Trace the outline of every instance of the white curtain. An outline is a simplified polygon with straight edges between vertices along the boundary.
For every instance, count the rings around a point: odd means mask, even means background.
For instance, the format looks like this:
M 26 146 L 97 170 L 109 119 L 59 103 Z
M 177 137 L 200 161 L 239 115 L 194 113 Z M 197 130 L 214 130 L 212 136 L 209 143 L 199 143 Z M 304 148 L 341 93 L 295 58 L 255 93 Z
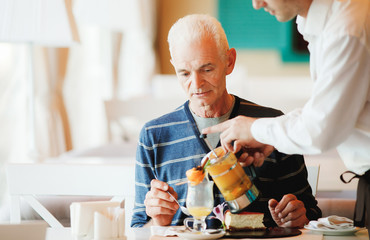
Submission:
M 110 97 L 110 92 L 111 80 L 108 76 L 105 61 L 105 50 L 108 43 L 105 39 L 106 37 L 106 32 L 102 31 L 95 27 L 84 27 L 80 26 L 79 29 L 81 44 L 71 48 L 68 65 L 68 69 L 64 85 L 64 98 L 71 126 L 72 143 L 74 149 L 80 149 L 99 145 L 105 141 L 105 118 L 103 100 Z
M 29 60 L 27 46 L 21 45 L 0 44 L 0 51 L 7 53 L 0 58 L 0 65 L 4 67 L 0 74 L 0 110 L 1 114 L 0 123 L 0 129 L 1 135 L 0 142 L 1 148 L 0 152 L 2 163 L 4 159 L 9 162 L 31 162 L 35 160 L 30 154 L 28 145 L 28 135 L 30 130 L 27 126 L 29 121 L 28 106 L 28 61 Z M 56 156 L 65 151 L 65 145 L 64 132 L 60 130 L 60 124 L 61 120 L 57 109 L 59 106 L 56 94 L 56 89 L 57 81 L 56 76 L 58 74 L 51 69 L 46 73 L 46 62 L 50 62 L 53 60 L 44 54 L 44 49 L 37 47 L 34 49 L 35 61 L 34 65 L 36 82 L 35 93 L 36 137 L 36 145 L 42 157 Z
M 39 47 L 32 47 L 33 65 L 35 76 L 35 98 L 34 105 L 35 121 L 34 130 L 35 137 L 29 138 L 32 132 L 30 124 L 29 97 L 29 75 L 30 71 L 29 67 L 30 55 L 29 46 L 24 45 L 0 44 L 0 52 L 5 53 L 0 55 L 0 114 L 0 198 L 0 208 L 8 200 L 5 173 L 5 164 L 9 162 L 32 162 L 41 161 L 48 157 L 56 157 L 67 150 L 66 138 L 63 120 L 63 112 L 60 95 L 60 82 L 63 78 L 57 63 L 60 63 L 59 58 L 60 54 L 50 54 L 58 50 L 52 49 L 46 49 Z M 3 212 L 0 211 L 0 220 L 2 217 Z M 29 142 L 34 139 L 33 143 Z
M 135 0 L 136 4 L 137 14 L 136 18 L 137 22 L 136 26 L 131 28 L 124 34 L 120 68 L 120 81 L 118 87 L 118 98 L 125 99 L 138 95 L 142 95 L 151 92 L 150 83 L 156 71 L 156 57 L 154 49 L 154 45 L 156 30 L 156 7 L 155 0 Z
M 91 5 L 100 2 L 100 6 L 104 5 L 121 11 L 116 12 L 122 20 L 117 20 L 118 25 L 128 25 L 120 29 L 115 26 L 108 27 L 78 22 L 78 28 L 81 42 L 71 47 L 69 51 L 61 49 L 33 47 L 35 78 L 35 111 L 36 147 L 39 159 L 57 156 L 69 149 L 82 149 L 102 144 L 107 141 L 106 122 L 103 101 L 114 97 L 123 98 L 145 94 L 150 90 L 150 82 L 155 70 L 155 56 L 153 47 L 155 35 L 155 0 L 100 0 L 75 0 L 76 5 L 81 1 Z M 29 146 L 29 117 L 27 92 L 30 56 L 27 45 L 16 45 L 0 43 L 0 183 L 0 208 L 3 204 L 6 187 L 4 165 L 8 162 L 31 162 L 35 159 L 30 155 Z M 118 34 L 123 36 L 116 38 L 121 44 L 112 44 L 112 38 Z M 131 8 L 127 9 L 111 7 L 123 3 Z M 114 56 L 119 60 L 116 65 L 116 73 L 111 73 L 115 63 Z M 89 12 L 88 6 L 82 11 Z M 105 12 L 105 16 L 109 16 L 111 12 Z M 104 8 L 100 8 L 100 13 L 104 12 Z
M 59 64 L 63 65 L 59 58 L 59 54 L 51 54 L 53 50 L 35 46 L 51 46 L 56 47 L 67 46 L 79 38 L 73 21 L 71 0 L 0 0 L 0 42 L 15 43 L 11 44 L 0 43 L 0 49 L 0 144 L 0 207 L 3 203 L 6 190 L 5 171 L 4 165 L 8 162 L 34 162 L 41 161 L 47 157 L 57 156 L 68 149 L 65 136 L 69 136 L 64 128 L 69 125 L 62 122 L 67 119 L 62 102 L 61 81 L 64 74 L 60 72 Z
M 149 93 L 151 89 L 151 81 L 156 71 L 154 45 L 156 29 L 156 0 L 77 0 L 74 6 L 74 12 L 78 26 L 81 44 L 71 48 L 70 57 L 64 92 L 69 117 L 71 124 L 72 140 L 74 149 L 83 149 L 103 144 L 107 142 L 106 122 L 103 101 L 114 98 L 125 99 L 139 95 L 144 95 Z
M 27 112 L 26 95 L 27 91 L 26 87 L 27 67 L 26 69 L 27 52 L 25 46 L 13 46 L 9 44 L 0 44 L 0 71 L 0 133 L 0 204 L 4 203 L 4 193 L 6 192 L 5 165 L 9 160 L 23 159 L 27 159 L 26 155 L 27 151 Z

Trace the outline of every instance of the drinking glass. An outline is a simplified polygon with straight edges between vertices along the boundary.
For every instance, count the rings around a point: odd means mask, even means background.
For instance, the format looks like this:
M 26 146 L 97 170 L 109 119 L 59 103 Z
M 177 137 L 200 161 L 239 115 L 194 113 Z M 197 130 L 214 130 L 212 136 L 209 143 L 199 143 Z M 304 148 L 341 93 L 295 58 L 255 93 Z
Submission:
M 214 182 L 210 181 L 205 178 L 200 184 L 194 185 L 190 182 L 188 182 L 188 190 L 187 194 L 186 203 L 188 209 L 190 213 L 193 217 L 193 231 L 204 232 L 206 228 L 206 224 L 205 220 L 208 215 L 212 212 L 214 204 L 213 189 Z M 188 218 L 184 220 L 184 225 L 188 227 L 187 223 L 190 219 Z

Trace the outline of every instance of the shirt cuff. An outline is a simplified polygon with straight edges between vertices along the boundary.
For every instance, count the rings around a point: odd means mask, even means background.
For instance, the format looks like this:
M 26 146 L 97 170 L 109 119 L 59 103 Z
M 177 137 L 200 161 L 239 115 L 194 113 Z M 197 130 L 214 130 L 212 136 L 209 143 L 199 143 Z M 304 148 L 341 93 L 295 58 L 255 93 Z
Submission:
M 251 128 L 251 132 L 253 137 L 259 142 L 265 144 L 273 145 L 272 140 L 272 139 L 268 133 L 269 131 L 268 129 L 271 127 L 273 122 L 275 118 L 260 118 L 256 120 L 255 120 L 252 125 Z

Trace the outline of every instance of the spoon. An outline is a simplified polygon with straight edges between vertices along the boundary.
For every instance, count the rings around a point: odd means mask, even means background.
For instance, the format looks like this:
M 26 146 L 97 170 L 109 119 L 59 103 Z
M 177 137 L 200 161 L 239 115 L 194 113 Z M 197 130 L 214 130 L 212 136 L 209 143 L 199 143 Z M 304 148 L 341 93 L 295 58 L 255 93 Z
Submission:
M 224 230 L 220 229 L 206 229 L 205 232 L 205 234 L 217 234 L 222 232 Z
M 207 138 L 207 134 L 201 134 L 199 137 L 204 140 L 206 144 L 211 151 L 214 155 L 217 159 L 218 157 L 216 153 L 210 143 Z
M 185 207 L 181 205 L 180 204 L 177 200 L 172 194 L 167 191 L 167 192 L 171 197 L 179 206 L 182 212 L 186 215 L 190 216 L 190 214 L 189 210 Z
M 188 209 L 180 204 L 174 196 L 168 191 L 166 191 L 170 196 L 179 206 L 182 212 L 186 215 L 190 216 L 190 213 Z M 156 175 L 155 173 L 154 175 L 155 179 L 159 180 Z

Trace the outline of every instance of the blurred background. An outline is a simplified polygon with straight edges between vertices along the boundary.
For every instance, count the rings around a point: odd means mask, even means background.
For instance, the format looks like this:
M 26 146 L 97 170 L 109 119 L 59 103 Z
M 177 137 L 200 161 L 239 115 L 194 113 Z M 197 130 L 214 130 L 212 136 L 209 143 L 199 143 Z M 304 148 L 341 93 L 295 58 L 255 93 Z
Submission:
M 312 84 L 310 77 L 306 44 L 296 30 L 295 21 L 280 23 L 263 10 L 253 10 L 251 1 L 233 0 L 89 0 L 17 0 L 11 1 L 1 0 L 0 21 L 0 192 L 0 206 L 4 201 L 7 189 L 4 166 L 8 163 L 25 162 L 42 162 L 46 159 L 79 152 L 117 142 L 131 143 L 132 148 L 123 150 L 134 154 L 137 137 L 143 123 L 176 107 L 186 100 L 170 62 L 167 40 L 167 34 L 172 24 L 179 18 L 191 13 L 204 13 L 217 17 L 225 29 L 230 45 L 238 50 L 236 68 L 227 81 L 229 92 L 263 105 L 278 108 L 286 112 L 303 105 L 310 95 Z M 335 191 L 354 190 L 355 183 L 347 185 L 340 184 L 339 175 L 344 167 L 334 151 L 323 155 L 306 158 L 313 164 L 320 163 L 321 167 L 318 191 Z M 47 23 L 51 29 L 35 35 L 41 39 L 28 38 L 28 32 L 33 29 L 44 28 Z M 32 27 L 18 27 L 14 21 L 31 23 L 32 18 L 38 18 Z M 49 38 L 63 37 L 70 35 L 65 43 L 57 43 Z M 58 27 L 60 19 L 64 19 L 68 27 Z M 120 120 L 115 125 L 110 123 L 112 117 Z M 128 118 L 136 112 L 140 119 Z M 52 13 L 63 8 L 63 14 Z M 14 38 L 11 33 L 16 30 L 18 35 Z M 331 169 L 332 164 L 336 164 L 337 169 Z M 123 105 L 107 104 L 121 102 Z

